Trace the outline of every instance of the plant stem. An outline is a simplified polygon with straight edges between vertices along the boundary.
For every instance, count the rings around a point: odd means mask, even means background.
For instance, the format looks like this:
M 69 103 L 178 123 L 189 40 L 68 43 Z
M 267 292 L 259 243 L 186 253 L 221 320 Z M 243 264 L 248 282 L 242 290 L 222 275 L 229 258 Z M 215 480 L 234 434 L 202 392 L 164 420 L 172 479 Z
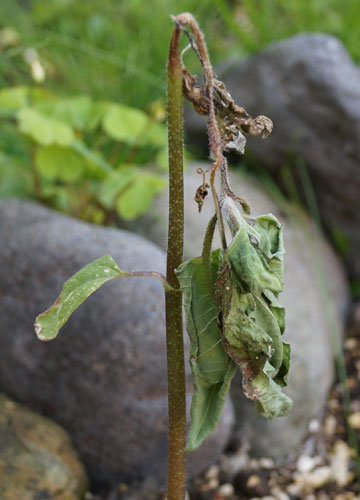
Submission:
M 168 444 L 169 448 L 168 457 L 168 485 L 167 500 L 184 500 L 186 480 L 185 469 L 186 421 L 185 376 L 182 316 L 182 294 L 179 289 L 179 284 L 174 270 L 182 263 L 183 255 L 184 211 L 183 178 L 183 133 L 182 110 L 182 71 L 179 58 L 179 41 L 181 33 L 178 27 L 175 27 L 170 44 L 167 72 L 168 80 L 168 98 L 167 102 L 168 118 L 169 170 L 169 220 L 166 281 L 176 290 L 166 290 L 165 295 L 166 320 L 167 365 L 168 377 L 168 409 L 169 421 Z

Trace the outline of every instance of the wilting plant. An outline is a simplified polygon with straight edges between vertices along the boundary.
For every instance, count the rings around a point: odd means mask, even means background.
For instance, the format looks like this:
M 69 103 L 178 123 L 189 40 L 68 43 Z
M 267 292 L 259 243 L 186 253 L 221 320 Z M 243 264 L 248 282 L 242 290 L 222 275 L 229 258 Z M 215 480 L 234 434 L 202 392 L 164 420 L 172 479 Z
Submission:
M 273 215 L 269 214 L 254 218 L 246 201 L 234 194 L 230 188 L 224 152 L 233 150 L 243 153 L 247 134 L 268 136 L 272 129 L 272 121 L 263 115 L 253 119 L 243 108 L 236 105 L 222 82 L 215 79 L 202 34 L 192 14 L 184 13 L 173 18 L 175 25 L 170 44 L 168 68 L 169 213 L 169 223 L 166 277 L 156 272 L 123 272 L 109 255 L 100 258 L 86 266 L 66 282 L 59 297 L 49 309 L 37 317 L 35 324 L 36 333 L 41 340 L 52 340 L 75 309 L 104 283 L 114 278 L 144 276 L 161 279 L 165 290 L 168 384 L 169 431 L 168 500 L 183 500 L 185 495 L 185 452 L 197 448 L 217 425 L 233 377 L 238 367 L 242 370 L 244 394 L 255 402 L 258 412 L 268 418 L 285 415 L 291 407 L 291 401 L 280 389 L 287 384 L 290 359 L 290 346 L 281 340 L 284 329 L 284 310 L 278 299 L 283 283 L 283 227 Z M 207 117 L 210 151 L 213 164 L 207 171 L 199 169 L 203 183 L 196 189 L 195 198 L 200 211 L 209 188 L 214 200 L 215 210 L 205 234 L 202 255 L 183 263 L 183 176 L 182 95 L 191 102 L 198 113 Z M 191 408 L 191 424 L 186 445 L 185 377 L 182 316 L 182 301 L 183 295 L 187 329 L 190 337 L 190 361 L 194 384 L 194 391 Z M 200 60 L 205 84 L 200 86 L 197 78 L 188 71 L 183 62 L 183 56 L 188 49 L 192 49 Z M 217 225 L 220 234 L 221 248 L 212 251 L 212 240 Z M 189 38 L 189 45 L 180 54 L 180 39 L 182 32 Z M 230 229 L 232 241 L 227 243 L 225 230 L 226 224 Z M 221 189 L 214 184 L 218 175 Z

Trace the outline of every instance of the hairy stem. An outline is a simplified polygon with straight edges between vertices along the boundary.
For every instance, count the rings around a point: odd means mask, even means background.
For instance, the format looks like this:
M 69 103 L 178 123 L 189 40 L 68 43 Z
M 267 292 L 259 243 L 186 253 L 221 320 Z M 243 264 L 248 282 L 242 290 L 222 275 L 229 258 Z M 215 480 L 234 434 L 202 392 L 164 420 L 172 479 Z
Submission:
M 184 351 L 182 317 L 182 295 L 176 275 L 175 270 L 182 263 L 183 252 L 184 210 L 183 179 L 183 142 L 182 103 L 182 70 L 179 57 L 179 42 L 181 31 L 177 26 L 173 32 L 170 46 L 167 70 L 168 84 L 168 99 L 167 103 L 168 115 L 169 173 L 169 220 L 166 281 L 176 290 L 166 290 L 165 295 L 168 386 L 169 443 L 168 462 L 168 485 L 167 500 L 184 500 L 186 479 L 185 472 L 186 416 Z

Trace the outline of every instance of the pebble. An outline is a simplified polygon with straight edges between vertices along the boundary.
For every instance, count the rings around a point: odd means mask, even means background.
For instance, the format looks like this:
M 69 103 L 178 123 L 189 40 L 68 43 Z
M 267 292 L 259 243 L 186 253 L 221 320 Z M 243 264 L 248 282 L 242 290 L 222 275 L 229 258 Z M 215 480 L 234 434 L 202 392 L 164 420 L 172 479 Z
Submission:
M 352 350 L 356 349 L 358 343 L 357 339 L 353 337 L 348 337 L 344 342 L 344 347 L 348 350 L 352 351 Z
M 281 490 L 280 489 L 279 487 L 275 487 L 271 489 L 270 492 L 276 499 L 277 500 L 290 500 L 290 499 L 289 495 Z
M 354 429 L 360 429 L 360 412 L 356 412 L 351 414 L 348 419 L 349 425 Z
M 335 496 L 334 500 L 356 500 L 355 494 L 352 492 L 345 492 L 340 494 L 339 494 Z
M 330 415 L 326 417 L 323 428 L 326 435 L 331 436 L 335 433 L 337 425 L 337 421 L 335 417 L 332 415 Z
M 299 488 L 298 490 L 292 488 L 292 485 L 289 486 L 288 490 L 290 494 L 297 494 L 301 491 L 309 488 L 319 488 L 323 486 L 329 482 L 332 478 L 332 470 L 327 466 L 322 466 L 308 472 L 299 473 L 295 474 L 295 481 Z
M 320 429 L 320 424 L 319 420 L 315 419 L 314 419 L 310 421 L 309 426 L 308 428 L 310 433 L 317 433 Z
M 218 479 L 219 475 L 219 468 L 217 465 L 213 465 L 211 466 L 210 466 L 205 475 L 206 479 L 210 479 L 208 480 L 214 479 Z
M 250 476 L 249 477 L 246 484 L 246 488 L 251 489 L 256 488 L 261 482 L 260 476 L 254 474 Z
M 297 463 L 297 468 L 299 472 L 309 472 L 322 462 L 322 460 L 319 456 L 311 457 L 307 455 L 303 455 L 298 458 Z
M 332 450 L 332 454 L 330 459 L 332 475 L 337 484 L 341 487 L 347 485 L 352 478 L 352 476 L 349 472 L 349 461 L 351 457 L 351 449 L 345 442 L 341 440 L 337 440 L 334 445 Z
M 213 490 L 218 488 L 219 484 L 219 480 L 215 478 L 213 478 L 209 480 L 208 485 L 209 490 Z
M 234 495 L 234 488 L 232 484 L 228 483 L 225 483 L 221 485 L 218 491 L 219 494 L 226 498 L 230 497 Z
M 264 457 L 259 459 L 259 463 L 260 467 L 267 469 L 270 469 L 274 467 L 274 461 L 270 458 L 264 458 Z

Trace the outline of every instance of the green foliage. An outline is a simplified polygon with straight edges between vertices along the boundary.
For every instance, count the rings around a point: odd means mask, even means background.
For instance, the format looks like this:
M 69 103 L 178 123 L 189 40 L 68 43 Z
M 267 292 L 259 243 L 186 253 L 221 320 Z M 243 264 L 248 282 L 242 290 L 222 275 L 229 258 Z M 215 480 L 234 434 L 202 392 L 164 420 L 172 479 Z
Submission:
M 186 325 L 190 340 L 190 361 L 194 383 L 194 392 L 191 409 L 192 424 L 188 435 L 187 450 L 192 450 L 198 447 L 210 432 L 214 430 L 220 417 L 222 408 L 229 390 L 231 380 L 235 374 L 236 366 L 225 352 L 222 343 L 222 334 L 217 322 L 219 309 L 215 299 L 214 285 L 219 269 L 219 251 L 212 253 L 210 268 L 210 281 L 212 285 L 209 289 L 209 283 L 207 269 L 202 257 L 190 260 L 181 265 L 177 272 L 180 286 L 184 294 L 184 307 L 186 314 Z
M 64 283 L 63 288 L 58 298 L 50 308 L 36 318 L 35 326 L 36 334 L 40 340 L 53 340 L 57 335 L 60 328 L 64 325 L 71 315 L 86 299 L 106 282 L 112 279 L 120 277 L 125 274 L 120 270 L 115 262 L 110 255 L 106 255 L 98 259 L 87 265 Z
M 2 136 L 0 140 L 0 196 L 13 196 L 33 198 L 52 207 L 92 222 L 111 222 L 116 215 L 128 220 L 138 217 L 148 210 L 154 198 L 167 185 L 160 172 L 164 169 L 163 157 L 166 152 L 166 137 L 162 114 L 160 118 L 126 106 L 108 101 L 95 101 L 86 96 L 78 96 L 61 98 L 38 88 L 21 86 L 0 90 L 0 112 Z M 156 164 L 156 158 L 160 159 L 160 165 Z
M 115 0 L 105 0 L 100 3 L 96 0 L 52 0 L 48 2 L 34 0 L 25 4 L 19 0 L 0 0 L 0 50 L 0 68 L 0 89 L 9 83 L 29 85 L 37 75 L 34 66 L 24 60 L 24 54 L 30 49 L 35 49 L 35 56 L 45 72 L 45 79 L 41 83 L 57 93 L 72 95 L 85 94 L 95 98 L 124 102 L 128 105 L 142 109 L 159 98 L 164 102 L 165 88 L 164 73 L 169 41 L 172 29 L 169 15 L 184 11 L 193 11 L 197 18 L 210 32 L 221 26 L 212 0 L 203 0 L 195 6 L 193 0 L 164 0 L 119 2 Z M 215 40 L 211 44 L 218 53 L 224 44 Z M 7 34 L 10 27 L 15 34 L 10 41 Z M 7 30 L 1 38 L 1 26 Z
M 190 359 L 194 383 L 194 392 L 191 409 L 192 424 L 189 432 L 187 450 L 195 449 L 216 426 L 237 365 L 242 370 L 244 392 L 247 397 L 256 401 L 256 408 L 261 415 L 268 418 L 286 415 L 291 407 L 291 401 L 280 389 L 287 384 L 290 361 L 290 346 L 281 340 L 285 325 L 284 310 L 277 299 L 283 283 L 283 261 L 284 249 L 281 223 L 271 214 L 257 218 L 250 224 L 241 216 L 236 207 L 232 206 L 229 221 L 234 237 L 227 251 L 217 250 L 209 255 L 205 250 L 203 256 L 188 261 L 181 265 L 177 272 L 181 288 L 184 294 L 184 306 L 186 313 L 186 323 L 191 342 Z

